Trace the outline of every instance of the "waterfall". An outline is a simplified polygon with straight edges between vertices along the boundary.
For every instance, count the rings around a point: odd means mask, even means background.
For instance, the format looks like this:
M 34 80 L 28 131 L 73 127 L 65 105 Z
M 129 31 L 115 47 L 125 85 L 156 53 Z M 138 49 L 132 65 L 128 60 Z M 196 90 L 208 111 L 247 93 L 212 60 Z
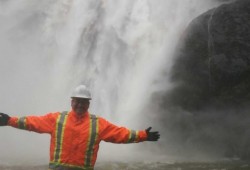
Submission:
M 70 94 L 76 85 L 83 83 L 89 86 L 93 94 L 93 99 L 91 103 L 91 113 L 101 116 L 116 124 L 136 129 L 143 129 L 151 126 L 159 128 L 153 118 L 158 115 L 148 108 L 151 95 L 155 92 L 169 89 L 168 77 L 162 75 L 168 75 L 172 63 L 172 55 L 178 40 L 189 22 L 195 17 L 209 9 L 220 5 L 216 0 L 88 0 L 46 0 L 40 1 L 18 0 L 0 1 L 0 17 L 1 21 L 0 34 L 0 51 L 1 55 L 0 64 L 1 85 L 0 94 L 1 112 L 17 116 L 34 114 L 41 115 L 48 112 L 70 110 Z M 19 163 L 48 163 L 49 137 L 45 135 L 40 135 L 17 130 L 3 126 L 0 130 L 1 141 L 0 152 L 0 164 L 5 162 L 12 164 Z M 107 160 L 124 160 L 135 159 L 130 155 L 142 156 L 138 150 L 132 151 L 137 146 L 112 146 L 106 143 L 98 156 Z M 111 155 L 105 153 L 113 147 L 123 148 L 123 153 L 119 150 Z M 164 136 L 164 130 L 158 129 Z M 164 147 L 163 141 L 160 147 Z M 156 145 L 152 143 L 146 146 Z M 147 116 L 152 118 L 148 120 Z

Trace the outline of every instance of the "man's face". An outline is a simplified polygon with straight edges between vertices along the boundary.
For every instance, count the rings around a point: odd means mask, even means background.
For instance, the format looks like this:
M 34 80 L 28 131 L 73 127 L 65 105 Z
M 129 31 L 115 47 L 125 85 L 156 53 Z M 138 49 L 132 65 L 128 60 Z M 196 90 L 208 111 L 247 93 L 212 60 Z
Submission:
M 82 115 L 88 111 L 89 105 L 90 104 L 89 99 L 79 98 L 72 98 L 71 103 L 72 110 L 76 112 L 78 115 Z

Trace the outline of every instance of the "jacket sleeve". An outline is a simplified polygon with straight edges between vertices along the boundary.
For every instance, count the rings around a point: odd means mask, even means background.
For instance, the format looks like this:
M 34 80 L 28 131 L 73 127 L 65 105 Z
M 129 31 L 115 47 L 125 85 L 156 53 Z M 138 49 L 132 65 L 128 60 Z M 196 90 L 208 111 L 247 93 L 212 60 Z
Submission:
M 33 116 L 15 117 L 11 117 L 9 121 L 8 120 L 8 125 L 16 128 L 25 130 L 32 131 L 40 133 L 49 133 L 51 134 L 55 126 L 56 121 L 57 113 L 50 113 L 43 116 Z
M 99 118 L 100 138 L 100 140 L 103 140 L 107 142 L 118 143 L 135 143 L 144 141 L 147 139 L 147 135 L 145 130 L 134 130 L 128 129 L 124 127 L 119 127 L 113 124 L 102 118 Z

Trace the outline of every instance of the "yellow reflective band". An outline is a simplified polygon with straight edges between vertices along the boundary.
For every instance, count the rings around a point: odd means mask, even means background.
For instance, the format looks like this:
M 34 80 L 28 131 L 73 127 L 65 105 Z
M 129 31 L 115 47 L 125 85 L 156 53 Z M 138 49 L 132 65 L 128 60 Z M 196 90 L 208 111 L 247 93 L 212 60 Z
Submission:
M 49 165 L 49 170 L 61 169 L 65 169 L 69 168 L 67 169 L 82 170 L 94 170 L 93 167 L 78 166 L 69 164 L 61 163 L 50 162 Z
M 139 131 L 136 131 L 136 134 L 135 141 L 137 141 L 139 137 Z
M 62 145 L 63 141 L 64 131 L 66 121 L 68 114 L 67 116 L 67 112 L 62 112 L 64 113 L 61 113 L 58 117 L 56 125 L 56 138 L 55 143 L 54 158 L 54 162 L 60 162 L 60 158 L 62 149 Z
M 94 115 L 90 115 L 90 129 L 89 133 L 90 133 L 89 135 L 87 149 L 85 155 L 85 167 L 91 167 L 91 162 L 93 157 L 94 145 L 96 141 L 98 132 L 98 118 Z
M 18 119 L 18 128 L 22 129 L 26 129 L 26 117 L 22 117 Z
M 129 137 L 127 143 L 130 143 L 135 142 L 137 135 L 135 130 L 130 130 L 130 132 Z

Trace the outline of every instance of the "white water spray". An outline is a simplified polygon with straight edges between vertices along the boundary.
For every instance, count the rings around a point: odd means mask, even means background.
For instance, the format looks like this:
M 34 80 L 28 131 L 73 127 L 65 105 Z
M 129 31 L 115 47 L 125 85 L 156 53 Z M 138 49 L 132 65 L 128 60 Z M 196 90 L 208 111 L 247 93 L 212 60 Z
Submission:
M 104 117 L 118 125 L 123 125 L 135 129 L 143 129 L 150 125 L 154 127 L 153 120 L 144 121 L 143 116 L 150 114 L 158 114 L 144 112 L 152 93 L 161 90 L 168 90 L 168 77 L 162 77 L 162 72 L 168 72 L 171 65 L 173 51 L 182 32 L 193 18 L 218 4 L 211 0 L 110 0 L 48 0 L 40 1 L 16 0 L 0 1 L 0 17 L 1 21 L 0 34 L 0 52 L 1 56 L 0 71 L 1 83 L 0 94 L 0 103 L 1 111 L 16 116 L 35 114 L 40 115 L 52 111 L 70 110 L 70 93 L 75 86 L 81 83 L 89 85 L 93 93 L 93 100 L 91 104 L 91 112 Z M 0 128 L 1 145 L 0 150 L 0 164 L 35 163 L 46 164 L 48 160 L 49 136 L 25 132 L 8 127 Z M 102 144 L 98 159 L 113 160 L 134 160 L 133 155 L 144 158 L 138 150 L 126 152 L 128 148 L 134 150 L 135 146 L 115 146 Z M 158 129 L 164 136 L 164 130 Z M 160 147 L 165 147 L 163 142 Z M 114 147 L 116 151 L 110 151 Z

